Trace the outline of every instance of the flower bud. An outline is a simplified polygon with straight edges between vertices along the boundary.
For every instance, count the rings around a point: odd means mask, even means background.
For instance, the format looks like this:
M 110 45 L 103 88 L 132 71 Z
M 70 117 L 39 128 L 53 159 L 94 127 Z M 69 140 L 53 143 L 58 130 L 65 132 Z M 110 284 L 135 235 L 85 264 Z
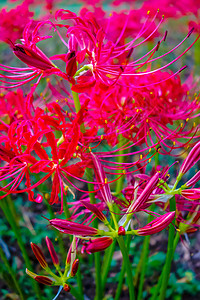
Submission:
M 59 265 L 59 262 L 58 257 L 56 253 L 53 245 L 50 239 L 46 236 L 46 243 L 50 254 L 54 265 L 57 266 Z
M 48 265 L 44 256 L 40 248 L 35 244 L 31 242 L 31 247 L 34 253 L 34 254 L 41 266 L 41 267 L 45 269 L 47 266 L 48 268 Z
M 69 285 L 67 284 L 66 283 L 63 287 L 63 289 L 67 292 L 69 292 L 71 289 Z
M 107 221 L 106 220 L 106 217 L 104 215 L 101 210 L 97 209 L 99 208 L 93 204 L 92 204 L 87 201 L 81 200 L 80 202 L 89 210 L 93 213 L 103 222 Z
M 50 286 L 53 285 L 54 282 L 49 278 L 50 277 L 44 276 L 39 275 L 34 278 L 37 282 L 38 282 L 42 284 Z
M 16 44 L 12 47 L 15 55 L 22 61 L 28 65 L 42 70 L 46 70 L 50 69 L 54 67 L 50 60 L 46 57 L 44 53 L 38 49 L 37 53 L 30 48 L 27 47 L 21 44 Z
M 105 250 L 107 248 L 112 244 L 113 240 L 111 237 L 100 237 L 102 238 L 97 238 L 89 241 L 89 242 L 84 245 L 81 251 L 83 253 L 85 251 L 89 254 Z
M 200 179 L 200 171 L 198 171 L 190 180 L 186 182 L 185 186 L 189 187 L 192 186 L 197 183 Z
M 200 188 L 194 188 L 192 189 L 186 189 L 181 191 L 181 195 L 185 198 L 191 200 L 196 200 L 200 199 Z
M 175 216 L 175 212 L 170 212 L 157 218 L 145 226 L 137 230 L 135 230 L 136 234 L 139 235 L 144 236 L 154 234 L 159 232 L 166 228 L 173 220 Z
M 185 174 L 200 158 L 200 142 L 198 142 L 192 149 L 185 160 L 184 161 L 180 169 L 179 174 Z
M 71 275 L 73 278 L 76 274 L 78 270 L 79 264 L 79 259 L 75 259 L 72 265 L 71 271 Z
M 122 226 L 120 226 L 118 230 L 118 235 L 122 235 L 125 236 L 125 232 L 126 232 L 124 227 Z
M 61 219 L 59 219 L 55 218 L 55 219 L 50 220 L 50 225 L 54 227 L 60 231 L 66 234 L 68 234 L 85 237 L 89 236 L 93 236 L 98 235 L 98 230 L 92 227 L 91 227 L 73 222 Z

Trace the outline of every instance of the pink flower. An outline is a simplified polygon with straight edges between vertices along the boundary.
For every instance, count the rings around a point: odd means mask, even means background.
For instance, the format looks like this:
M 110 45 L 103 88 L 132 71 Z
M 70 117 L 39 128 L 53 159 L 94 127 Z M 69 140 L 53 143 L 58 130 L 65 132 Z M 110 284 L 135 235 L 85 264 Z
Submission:
M 24 0 L 23 3 L 8 11 L 7 12 L 5 7 L 0 12 L 0 29 L 1 27 L 0 36 L 0 40 L 8 43 L 8 39 L 12 41 L 13 43 L 18 39 L 22 38 L 23 31 L 26 25 L 30 22 L 31 18 L 33 18 L 34 14 L 33 12 L 29 11 L 29 9 L 28 5 Z

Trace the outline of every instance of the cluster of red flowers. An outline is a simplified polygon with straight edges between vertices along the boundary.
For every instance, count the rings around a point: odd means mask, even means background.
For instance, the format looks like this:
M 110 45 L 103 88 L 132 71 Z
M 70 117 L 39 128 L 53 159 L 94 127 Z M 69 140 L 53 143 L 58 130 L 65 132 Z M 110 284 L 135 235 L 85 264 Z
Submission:
M 163 54 L 159 54 L 159 49 L 167 42 L 167 32 L 160 34 L 159 29 L 165 17 L 157 10 L 153 14 L 148 11 L 143 20 L 138 12 L 144 11 L 145 4 L 141 9 L 127 13 L 114 13 L 109 16 L 100 8 L 96 7 L 93 13 L 84 7 L 79 14 L 63 9 L 56 11 L 54 20 L 33 21 L 29 8 L 35 1 L 27 1 L 9 12 L 2 10 L 1 27 L 5 27 L 4 22 L 14 14 L 15 21 L 1 33 L 1 39 L 9 44 L 14 54 L 20 61 L 17 67 L 0 64 L 0 79 L 1 85 L 0 104 L 0 153 L 1 165 L 0 172 L 1 192 L 0 200 L 10 194 L 27 192 L 29 200 L 39 203 L 43 200 L 43 194 L 39 190 L 40 185 L 48 180 L 52 183 L 49 204 L 61 203 L 61 214 L 69 186 L 85 193 L 82 198 L 71 204 L 72 215 L 70 220 L 56 219 L 49 220 L 50 224 L 61 232 L 82 238 L 83 251 L 90 253 L 106 249 L 119 235 L 147 235 L 159 232 L 168 226 L 176 216 L 176 225 L 182 233 L 190 231 L 200 218 L 199 209 L 200 189 L 194 186 L 200 178 L 199 172 L 186 183 L 177 189 L 181 177 L 200 159 L 199 126 L 196 122 L 200 107 L 199 94 L 195 92 L 196 85 L 190 80 L 183 84 L 179 74 L 187 66 L 177 67 L 175 72 L 169 71 L 169 67 L 177 62 L 195 44 L 199 37 L 190 29 L 179 43 Z M 173 186 L 167 184 L 169 167 L 157 166 L 150 175 L 145 174 L 145 167 L 157 153 L 178 156 L 181 150 L 186 152 L 189 147 L 193 147 L 188 157 L 182 165 L 176 181 Z M 156 218 L 145 226 L 134 229 L 131 221 L 136 213 L 144 211 L 149 213 L 148 208 L 154 201 L 165 213 L 155 214 Z M 128 183 L 126 189 L 122 186 L 116 193 L 112 192 L 109 184 L 120 179 Z M 59 53 L 49 53 L 48 44 L 52 38 L 61 46 Z M 34 243 L 32 248 L 43 268 L 47 267 L 41 251 Z M 47 285 L 54 285 L 52 279 L 27 272 L 30 276 Z M 90 227 L 93 216 L 105 224 L 106 230 Z M 169 200 L 175 195 L 177 205 L 176 212 L 169 209 Z M 53 247 L 47 238 L 47 245 L 57 262 Z M 121 212 L 120 221 L 114 214 L 116 206 Z M 23 22 L 17 16 L 21 9 L 25 15 Z M 54 1 L 46 1 L 48 9 L 52 9 Z M 85 183 L 93 184 L 94 189 L 85 189 Z M 90 193 L 94 194 L 97 203 L 91 203 Z M 42 45 L 44 40 L 46 49 L 43 53 L 38 44 Z M 185 49 L 177 54 L 177 49 L 186 44 Z M 86 216 L 84 226 L 80 221 L 80 216 Z M 110 219 L 106 215 L 102 211 L 109 211 Z M 174 58 L 165 61 L 172 53 Z M 187 221 L 183 220 L 187 211 Z M 15 43 L 20 37 L 22 42 Z M 52 62 L 58 60 L 58 66 Z M 109 220 L 113 220 L 114 229 Z

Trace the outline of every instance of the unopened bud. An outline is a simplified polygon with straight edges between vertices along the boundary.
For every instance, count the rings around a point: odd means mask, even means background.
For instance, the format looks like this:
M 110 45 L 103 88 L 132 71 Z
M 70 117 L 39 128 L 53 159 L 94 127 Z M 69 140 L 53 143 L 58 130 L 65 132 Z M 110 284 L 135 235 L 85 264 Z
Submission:
M 74 260 L 74 261 L 72 265 L 71 271 L 71 275 L 73 278 L 76 274 L 78 270 L 79 264 L 79 259 L 78 259 Z
M 31 242 L 31 247 L 34 253 L 34 254 L 41 266 L 41 267 L 45 269 L 47 266 L 48 268 L 48 265 L 44 256 L 44 255 L 39 247 L 35 244 Z
M 67 284 L 65 284 L 63 288 L 65 290 L 63 291 L 69 292 L 71 289 L 69 285 Z
M 52 259 L 53 263 L 55 266 L 59 265 L 59 261 L 53 245 L 51 241 L 48 237 L 46 237 L 46 241 L 48 249 Z
M 46 276 L 41 276 L 39 275 L 34 278 L 37 282 L 38 282 L 45 285 L 51 286 L 53 283 L 53 282 L 50 278 Z
M 118 230 L 118 235 L 122 235 L 125 236 L 125 232 L 126 232 L 124 227 L 122 226 L 120 226 Z

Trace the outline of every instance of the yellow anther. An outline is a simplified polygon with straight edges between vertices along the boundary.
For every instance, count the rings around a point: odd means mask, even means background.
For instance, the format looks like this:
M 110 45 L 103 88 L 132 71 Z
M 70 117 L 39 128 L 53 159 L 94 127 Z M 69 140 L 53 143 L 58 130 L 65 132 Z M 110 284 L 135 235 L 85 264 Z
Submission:
M 76 158 L 77 156 L 76 152 L 75 154 L 74 152 L 73 157 Z
M 158 12 L 161 10 L 158 8 L 157 11 Z
M 133 125 L 129 128 L 132 129 L 134 128 L 134 125 Z
M 180 229 L 177 228 L 176 230 L 179 232 L 180 232 Z
M 104 136 L 102 134 L 101 136 L 101 140 L 103 140 Z
M 40 94 L 41 98 L 43 95 L 42 91 Z
M 108 179 L 106 177 L 105 179 L 105 184 L 109 183 L 108 182 Z
M 151 161 L 151 158 L 148 160 L 150 164 Z
M 109 121 L 105 120 L 105 124 L 109 123 L 107 122 Z
M 46 79 L 47 84 L 50 80 L 50 78 L 46 78 Z
M 147 13 L 148 16 L 150 14 L 150 10 L 148 10 Z
M 151 152 L 151 150 L 153 149 L 149 148 L 149 152 Z
M 147 124 L 149 121 L 147 118 L 146 120 Z
M 126 116 L 125 119 L 126 120 L 129 118 Z
M 57 99 L 56 102 L 57 103 L 60 101 Z
M 78 151 L 79 150 L 79 146 L 76 146 L 76 150 Z
M 141 160 L 143 157 L 141 153 L 140 158 Z
M 116 132 L 119 133 L 119 129 L 117 129 Z
M 46 192 L 44 196 L 46 200 L 50 200 L 50 195 L 47 193 Z
M 89 152 L 93 151 L 92 150 L 90 146 L 89 148 Z
M 127 171 L 123 170 L 123 174 L 126 174 L 126 172 Z
M 154 94 L 152 93 L 154 92 L 150 92 L 150 95 Z
M 189 118 L 187 118 L 186 121 L 187 123 L 189 120 Z
M 3 97 L 5 95 L 2 93 L 0 93 L 0 97 Z
M 68 114 L 70 118 L 72 117 L 72 113 L 71 112 Z
M 193 126 L 196 127 L 196 123 L 194 122 L 193 121 Z
M 136 109 L 137 114 L 139 111 L 139 109 Z
M 174 140 L 173 143 L 174 147 L 176 144 L 176 142 Z
M 43 100 L 47 99 L 45 98 L 47 97 L 43 97 Z

